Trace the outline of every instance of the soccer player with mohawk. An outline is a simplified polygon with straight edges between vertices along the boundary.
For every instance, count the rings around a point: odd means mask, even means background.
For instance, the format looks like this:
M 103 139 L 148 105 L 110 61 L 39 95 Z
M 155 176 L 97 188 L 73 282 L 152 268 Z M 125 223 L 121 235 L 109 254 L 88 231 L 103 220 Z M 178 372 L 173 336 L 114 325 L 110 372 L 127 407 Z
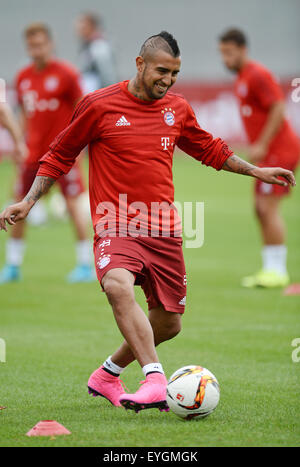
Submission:
M 68 172 L 82 149 L 89 144 L 91 213 L 95 232 L 94 248 L 96 271 L 101 285 L 106 294 L 124 342 L 91 376 L 88 382 L 89 392 L 106 398 L 113 404 L 138 411 L 142 409 L 153 408 L 168 410 L 166 399 L 167 380 L 155 348 L 161 343 L 176 336 L 181 330 L 181 317 L 185 309 L 186 276 L 182 250 L 181 226 L 178 214 L 174 206 L 174 188 L 172 180 L 172 164 L 174 148 L 178 147 L 206 166 L 252 176 L 269 183 L 295 185 L 293 173 L 282 168 L 258 168 L 235 156 L 220 138 L 215 138 L 200 127 L 190 106 L 182 96 L 168 91 L 176 81 L 181 65 L 180 53 L 177 42 L 171 34 L 164 31 L 147 39 L 143 45 L 136 61 L 137 72 L 134 78 L 88 94 L 77 106 L 70 124 L 50 146 L 49 152 L 42 158 L 37 176 L 29 192 L 22 202 L 9 207 L 0 214 L 0 229 L 7 230 L 6 223 L 13 224 L 25 217 L 33 205 L 49 188 L 59 176 Z M 136 393 L 129 394 L 124 391 L 120 379 L 121 372 L 134 360 L 138 361 L 146 378 Z M 169 206 L 169 224 L 165 225 L 163 216 L 151 216 L 142 207 L 150 208 L 153 203 L 162 203 Z M 148 318 L 135 300 L 134 285 L 141 285 L 147 299 L 149 312 Z M 138 235 L 134 226 L 134 211 L 140 210 Z M 109 221 L 115 216 L 115 222 Z

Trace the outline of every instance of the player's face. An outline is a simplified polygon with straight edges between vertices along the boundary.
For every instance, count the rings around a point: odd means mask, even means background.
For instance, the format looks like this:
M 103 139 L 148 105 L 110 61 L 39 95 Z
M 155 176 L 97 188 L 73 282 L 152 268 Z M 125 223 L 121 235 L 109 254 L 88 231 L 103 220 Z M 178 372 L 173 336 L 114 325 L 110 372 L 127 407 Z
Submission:
M 163 51 L 157 51 L 156 53 L 146 59 L 142 59 L 140 71 L 140 83 L 143 87 L 146 94 L 149 99 L 160 99 L 164 97 L 170 87 L 173 86 L 176 81 L 179 71 L 180 71 L 181 61 L 180 57 L 175 58 Z
M 42 32 L 37 32 L 37 33 L 27 38 L 26 41 L 27 51 L 29 56 L 38 66 L 42 66 L 48 61 L 51 56 L 53 49 L 53 44 L 46 34 Z
M 88 19 L 83 16 L 77 20 L 76 25 L 76 31 L 80 39 L 84 41 L 88 41 L 94 32 L 94 29 Z
M 220 51 L 223 62 L 227 68 L 231 71 L 235 72 L 239 71 L 242 66 L 244 60 L 246 55 L 246 47 L 237 45 L 234 41 L 229 41 L 227 42 L 220 42 L 219 47 L 219 51 Z

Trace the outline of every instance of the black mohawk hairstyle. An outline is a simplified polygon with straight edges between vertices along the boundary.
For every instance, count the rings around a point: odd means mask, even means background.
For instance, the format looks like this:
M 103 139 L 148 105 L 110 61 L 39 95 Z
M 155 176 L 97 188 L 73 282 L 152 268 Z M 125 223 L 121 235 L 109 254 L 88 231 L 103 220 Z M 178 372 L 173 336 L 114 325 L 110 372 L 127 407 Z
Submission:
M 166 31 L 161 31 L 160 33 L 149 37 L 145 41 L 142 46 L 140 51 L 140 55 L 143 56 L 151 49 L 163 49 L 169 53 L 176 58 L 180 55 L 180 50 L 177 42 L 173 35 Z
M 174 57 L 178 57 L 180 54 L 180 50 L 177 42 L 173 35 L 166 31 L 161 31 L 158 35 L 158 36 L 163 38 L 168 44 L 172 50 L 173 51 Z

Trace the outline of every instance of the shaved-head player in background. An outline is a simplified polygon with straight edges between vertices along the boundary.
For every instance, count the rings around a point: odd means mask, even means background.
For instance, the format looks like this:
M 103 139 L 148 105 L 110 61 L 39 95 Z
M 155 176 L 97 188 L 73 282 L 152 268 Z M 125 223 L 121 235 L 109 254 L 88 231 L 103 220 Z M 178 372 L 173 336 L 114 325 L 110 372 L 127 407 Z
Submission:
M 137 72 L 134 78 L 92 93 L 83 98 L 76 108 L 69 126 L 62 132 L 50 146 L 50 150 L 42 159 L 37 176 L 29 192 L 21 203 L 10 206 L 0 214 L 0 229 L 7 230 L 6 223 L 13 224 L 25 217 L 33 205 L 49 188 L 59 176 L 69 171 L 82 148 L 89 144 L 91 213 L 95 232 L 94 252 L 97 275 L 110 303 L 118 326 L 124 338 L 124 343 L 91 376 L 88 382 L 89 390 L 95 395 L 105 396 L 114 406 L 123 406 L 137 411 L 148 408 L 167 410 L 166 397 L 167 380 L 157 354 L 155 346 L 177 335 L 181 328 L 181 316 L 185 309 L 186 279 L 183 256 L 180 220 L 174 204 L 174 188 L 172 180 L 172 164 L 174 148 L 178 147 L 205 165 L 255 177 L 267 183 L 284 184 L 294 184 L 293 172 L 279 168 L 257 168 L 234 155 L 220 138 L 215 139 L 198 125 L 193 110 L 182 96 L 168 91 L 176 81 L 181 65 L 180 52 L 176 40 L 168 32 L 162 32 L 145 40 L 136 62 Z M 134 360 L 138 361 L 146 377 L 142 385 L 134 395 L 125 393 L 119 377 L 122 371 Z M 136 301 L 134 291 L 134 284 L 141 285 L 147 298 L 149 313 L 147 317 Z M 150 214 L 153 203 L 164 203 L 170 213 L 168 226 L 164 221 L 164 216 L 154 216 Z M 138 218 L 139 229 L 135 228 L 135 216 L 139 210 L 142 214 Z M 279 180 L 278 176 L 284 177 L 285 181 Z

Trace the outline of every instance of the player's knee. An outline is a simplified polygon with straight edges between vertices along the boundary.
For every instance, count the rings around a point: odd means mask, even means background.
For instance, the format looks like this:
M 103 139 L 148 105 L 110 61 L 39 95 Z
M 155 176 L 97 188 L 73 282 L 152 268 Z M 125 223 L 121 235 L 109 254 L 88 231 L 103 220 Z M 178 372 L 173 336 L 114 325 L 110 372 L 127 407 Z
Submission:
M 256 201 L 255 206 L 255 211 L 256 215 L 261 222 L 265 222 L 268 217 L 269 212 L 267 207 L 266 204 L 260 201 Z
M 181 329 L 181 320 L 177 319 L 172 322 L 167 322 L 163 324 L 159 324 L 152 326 L 153 328 L 156 345 L 157 345 L 165 341 L 172 339 L 178 335 L 180 333 Z
M 180 333 L 181 329 L 181 323 L 180 321 L 176 321 L 178 322 L 172 324 L 172 326 L 168 328 L 167 333 L 167 340 L 171 339 L 175 337 Z
M 116 305 L 124 300 L 128 301 L 134 299 L 134 296 L 131 284 L 129 282 L 116 278 L 106 278 L 102 285 L 109 301 L 111 305 Z

